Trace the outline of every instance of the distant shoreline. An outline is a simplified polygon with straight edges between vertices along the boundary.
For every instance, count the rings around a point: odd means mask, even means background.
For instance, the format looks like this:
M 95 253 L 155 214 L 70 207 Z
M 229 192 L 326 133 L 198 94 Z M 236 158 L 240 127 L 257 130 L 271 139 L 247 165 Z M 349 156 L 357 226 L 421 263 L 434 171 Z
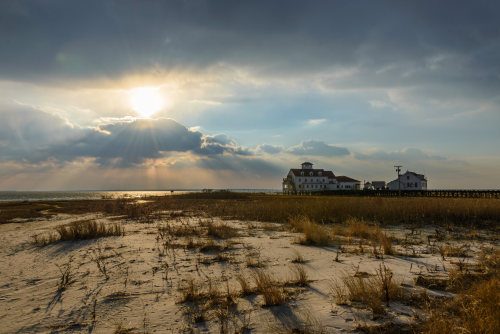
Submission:
M 169 189 L 165 190 L 94 190 L 66 191 L 62 190 L 58 191 L 0 191 L 0 202 L 38 201 L 74 200 L 88 200 L 113 199 L 122 197 L 137 198 L 152 196 L 168 196 L 174 194 L 181 194 L 199 192 L 201 192 L 205 189 Z M 210 189 L 214 191 L 250 192 L 278 192 L 281 190 L 275 189 Z

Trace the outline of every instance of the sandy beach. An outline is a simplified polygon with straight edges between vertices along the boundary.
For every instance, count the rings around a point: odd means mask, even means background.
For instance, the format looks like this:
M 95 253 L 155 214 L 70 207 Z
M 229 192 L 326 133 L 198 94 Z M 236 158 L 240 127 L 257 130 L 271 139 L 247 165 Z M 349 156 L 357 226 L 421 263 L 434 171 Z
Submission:
M 289 224 L 231 219 L 210 216 L 202 211 L 168 211 L 154 212 L 154 218 L 143 221 L 102 213 L 71 214 L 63 213 L 35 218 L 20 218 L 0 225 L 1 246 L 0 287 L 2 333 L 74 333 L 83 332 L 106 333 L 175 333 L 179 332 L 212 333 L 259 333 L 282 332 L 328 333 L 377 330 L 381 331 L 414 332 L 422 320 L 428 318 L 430 300 L 450 300 L 456 294 L 445 287 L 451 276 L 467 272 L 481 272 L 485 256 L 498 255 L 498 234 L 457 227 L 447 230 L 437 226 L 380 226 L 354 220 L 342 225 L 317 225 L 328 237 L 323 246 L 320 239 L 307 239 L 307 225 L 313 223 L 304 218 L 297 218 Z M 120 226 L 119 235 L 80 240 L 58 241 L 57 228 L 88 224 L 90 222 L 107 226 Z M 364 299 L 363 294 L 370 297 L 372 284 L 377 292 L 385 280 L 389 285 L 387 299 L 382 288 L 377 300 Z M 364 282 L 365 286 L 354 295 L 360 287 L 351 286 Z

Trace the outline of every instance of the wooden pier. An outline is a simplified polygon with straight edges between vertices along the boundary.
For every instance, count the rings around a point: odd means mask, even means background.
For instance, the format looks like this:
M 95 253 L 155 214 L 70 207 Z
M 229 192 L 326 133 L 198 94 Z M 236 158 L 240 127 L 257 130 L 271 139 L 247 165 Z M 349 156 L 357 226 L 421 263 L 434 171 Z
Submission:
M 437 190 L 400 190 L 402 191 L 394 190 L 336 190 L 326 191 L 304 192 L 298 192 L 294 194 L 328 196 L 358 196 L 381 197 L 425 197 L 448 198 L 493 198 L 500 199 L 500 190 L 448 190 L 444 189 L 440 190 L 436 189 Z

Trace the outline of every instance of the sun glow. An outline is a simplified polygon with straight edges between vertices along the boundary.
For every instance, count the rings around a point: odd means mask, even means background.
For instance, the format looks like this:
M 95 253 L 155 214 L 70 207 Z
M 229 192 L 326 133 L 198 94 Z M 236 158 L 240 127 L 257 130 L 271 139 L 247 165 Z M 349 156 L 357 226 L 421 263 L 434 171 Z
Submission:
M 145 118 L 150 118 L 154 114 L 162 110 L 165 106 L 165 101 L 163 97 L 160 93 L 158 88 L 150 87 L 140 87 L 130 90 L 130 102 L 132 109 L 138 113 L 141 116 Z

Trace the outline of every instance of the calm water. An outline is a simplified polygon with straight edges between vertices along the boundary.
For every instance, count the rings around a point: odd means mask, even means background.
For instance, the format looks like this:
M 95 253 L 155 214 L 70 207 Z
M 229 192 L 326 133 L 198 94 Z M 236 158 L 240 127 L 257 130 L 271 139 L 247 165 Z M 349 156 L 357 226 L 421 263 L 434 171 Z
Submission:
M 116 198 L 122 197 L 137 198 L 148 196 L 160 196 L 180 194 L 192 192 L 198 192 L 202 189 L 197 190 L 176 190 L 172 192 L 170 190 L 158 191 L 0 191 L 0 202 L 21 201 L 52 200 L 66 200 L 89 199 Z M 259 192 L 276 192 L 276 189 L 232 189 L 232 191 Z

